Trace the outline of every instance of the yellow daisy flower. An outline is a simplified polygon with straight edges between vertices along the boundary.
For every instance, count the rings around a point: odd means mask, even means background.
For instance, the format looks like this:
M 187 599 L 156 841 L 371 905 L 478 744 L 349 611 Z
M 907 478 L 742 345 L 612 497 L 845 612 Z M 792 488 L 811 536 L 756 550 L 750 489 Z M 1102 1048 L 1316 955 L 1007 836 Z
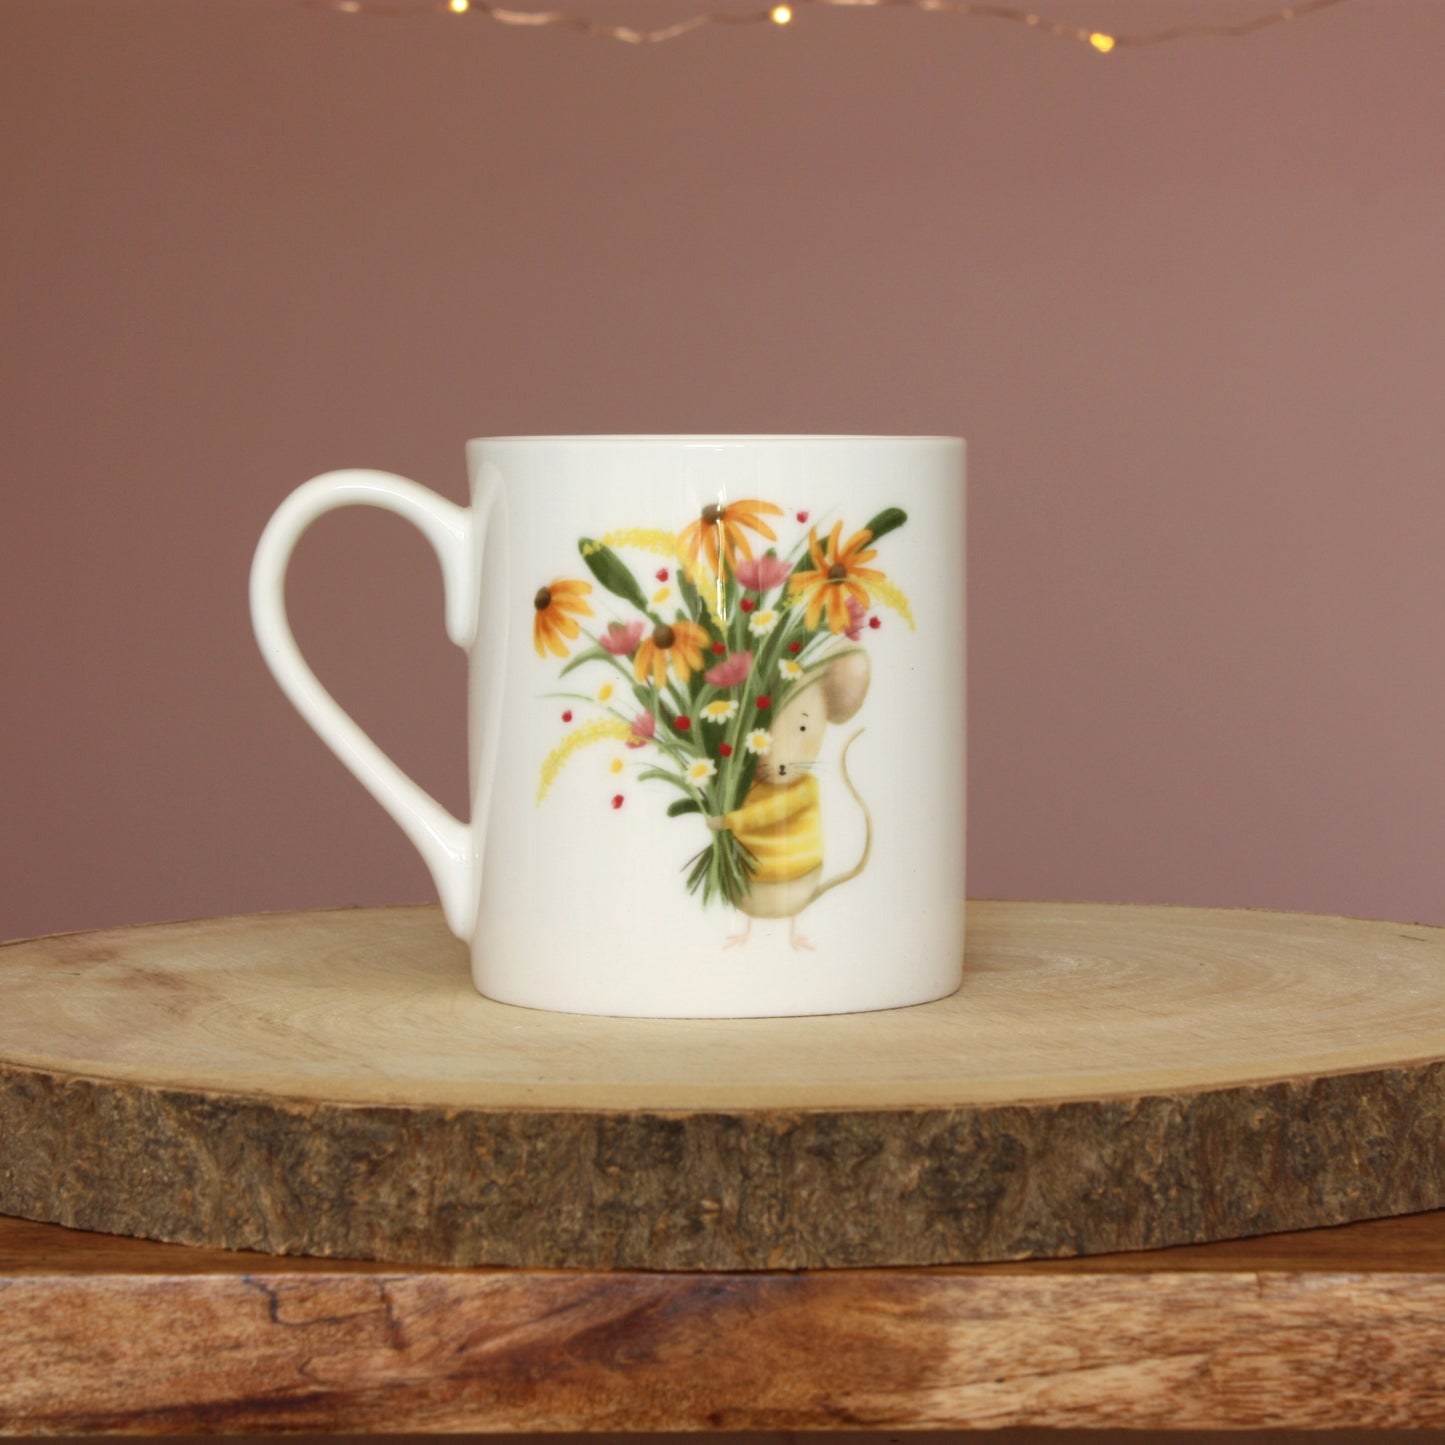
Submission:
M 704 558 L 714 573 L 733 567 L 739 556 L 751 559 L 753 552 L 744 528 L 773 542 L 777 536 L 762 517 L 783 515 L 782 507 L 759 500 L 741 500 L 707 505 L 702 508 L 698 520 L 690 524 L 679 534 L 677 542 L 678 554 L 695 577 L 700 572 Z
M 883 572 L 860 565 L 876 557 L 876 550 L 867 546 L 873 534 L 865 527 L 841 543 L 842 521 L 836 523 L 824 547 L 819 544 L 815 529 L 810 529 L 809 548 L 814 570 L 795 573 L 789 585 L 791 595 L 807 594 L 805 624 L 810 631 L 816 629 L 825 612 L 830 630 L 835 634 L 846 632 L 851 625 L 846 601 L 852 597 L 858 606 L 867 609 L 871 600 L 866 584 L 884 581 Z
M 592 583 L 571 579 L 559 579 L 539 589 L 534 598 L 534 646 L 538 655 L 545 657 L 548 650 L 561 659 L 568 656 L 566 640 L 578 638 L 580 628 L 574 616 L 593 616 L 593 609 L 584 599 L 592 590 Z
M 686 684 L 693 672 L 701 670 L 704 664 L 703 648 L 710 644 L 709 633 L 698 624 L 680 620 L 674 623 L 659 623 L 640 645 L 634 660 L 634 672 L 638 682 L 645 682 L 650 671 L 659 690 L 666 686 L 669 664 L 681 683 Z

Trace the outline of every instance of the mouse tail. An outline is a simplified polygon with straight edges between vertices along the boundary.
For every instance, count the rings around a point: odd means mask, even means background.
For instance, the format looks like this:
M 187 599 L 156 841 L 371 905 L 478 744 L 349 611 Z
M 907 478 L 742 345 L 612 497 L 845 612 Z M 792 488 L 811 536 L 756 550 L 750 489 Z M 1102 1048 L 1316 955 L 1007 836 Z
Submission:
M 815 902 L 831 889 L 855 878 L 864 870 L 870 858 L 873 841 L 873 822 L 870 810 L 853 783 L 847 769 L 847 753 L 864 729 L 860 728 L 846 741 L 840 757 L 840 768 L 843 780 L 863 813 L 866 831 L 863 852 L 857 864 L 851 869 L 821 884 L 809 903 Z

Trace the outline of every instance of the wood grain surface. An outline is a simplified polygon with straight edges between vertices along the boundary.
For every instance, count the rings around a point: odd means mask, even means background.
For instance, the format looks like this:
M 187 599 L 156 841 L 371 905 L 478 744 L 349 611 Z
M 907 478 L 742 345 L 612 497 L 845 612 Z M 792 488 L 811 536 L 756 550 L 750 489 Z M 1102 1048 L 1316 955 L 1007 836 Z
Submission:
M 1090 1259 L 910 1270 L 732 1274 L 493 1270 L 424 1270 L 205 1251 L 0 1219 L 0 1433 L 388 1432 L 904 1429 L 1028 1426 L 1147 1429 L 1405 1427 L 1445 1426 L 1445 1216 L 1432 1214 L 1285 1236 Z
M 1445 1205 L 1445 929 L 1271 912 L 1082 904 L 972 904 L 965 985 L 953 998 L 911 1009 L 829 1018 L 729 1021 L 603 1019 L 525 1011 L 481 999 L 435 908 L 371 909 L 216 920 L 53 937 L 0 947 L 0 1211 L 78 1227 L 233 1248 L 436 1264 L 721 1270 L 927 1264 L 1148 1248 L 1418 1211 Z

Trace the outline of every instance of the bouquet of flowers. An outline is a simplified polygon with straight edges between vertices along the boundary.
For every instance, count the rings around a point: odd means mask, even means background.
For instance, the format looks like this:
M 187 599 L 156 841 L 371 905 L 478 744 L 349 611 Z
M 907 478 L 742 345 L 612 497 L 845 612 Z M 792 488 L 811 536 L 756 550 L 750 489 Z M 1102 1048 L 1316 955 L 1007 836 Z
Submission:
M 762 499 L 710 504 L 680 532 L 632 528 L 578 541 L 582 562 L 613 603 L 604 626 L 592 604 L 595 583 L 579 578 L 557 578 L 534 594 L 534 646 L 539 655 L 565 660 L 558 675 L 595 678 L 589 689 L 552 694 L 588 711 L 543 763 L 538 804 L 567 760 L 582 746 L 610 739 L 641 755 L 637 778 L 672 791 L 667 816 L 717 818 L 741 806 L 752 785 L 755 768 L 772 743 L 768 722 L 832 644 L 860 644 L 866 630 L 881 626 L 875 604 L 891 607 L 913 626 L 908 600 L 876 565 L 877 542 L 907 521 L 904 511 L 890 506 L 850 534 L 839 520 L 823 538 L 805 510 L 795 513 L 799 535 L 781 545 L 772 520 L 785 517 L 782 507 Z M 746 889 L 755 861 L 730 830 L 719 828 L 687 864 L 687 888 L 706 902 L 736 904 Z M 656 567 L 647 582 L 623 560 L 622 552 L 661 554 L 668 564 Z M 565 724 L 578 719 L 576 706 L 562 713 Z M 620 756 L 611 765 L 617 773 L 625 767 Z M 625 795 L 610 799 L 620 809 Z

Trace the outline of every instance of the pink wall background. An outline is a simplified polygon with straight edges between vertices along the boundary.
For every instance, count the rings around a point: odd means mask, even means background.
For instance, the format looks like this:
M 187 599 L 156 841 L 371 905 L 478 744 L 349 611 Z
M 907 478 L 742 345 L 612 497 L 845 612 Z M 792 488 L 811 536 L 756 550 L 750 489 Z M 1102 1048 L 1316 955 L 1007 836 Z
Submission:
M 804 12 L 790 29 L 726 29 L 647 51 L 467 20 L 350 18 L 273 0 L 0 0 L 0 272 L 5 318 L 0 343 L 0 937 L 213 913 L 429 898 L 431 887 L 409 845 L 281 700 L 252 643 L 245 601 L 250 550 L 274 505 L 308 475 L 346 464 L 397 469 L 462 501 L 468 435 L 552 431 L 957 431 L 970 439 L 970 893 L 1295 908 L 1445 922 L 1445 473 L 1445 4 L 1356 2 L 1239 43 L 1200 42 L 1105 57 L 1006 25 L 908 13 Z M 464 806 L 463 665 L 442 635 L 439 578 L 422 539 L 388 518 L 349 514 L 324 521 L 296 557 L 292 615 L 316 669 L 379 742 L 454 809 Z M 1257 13 L 1260 2 L 1054 0 L 1047 13 L 1106 26 Z M 607 14 L 677 16 L 691 3 L 618 6 Z

